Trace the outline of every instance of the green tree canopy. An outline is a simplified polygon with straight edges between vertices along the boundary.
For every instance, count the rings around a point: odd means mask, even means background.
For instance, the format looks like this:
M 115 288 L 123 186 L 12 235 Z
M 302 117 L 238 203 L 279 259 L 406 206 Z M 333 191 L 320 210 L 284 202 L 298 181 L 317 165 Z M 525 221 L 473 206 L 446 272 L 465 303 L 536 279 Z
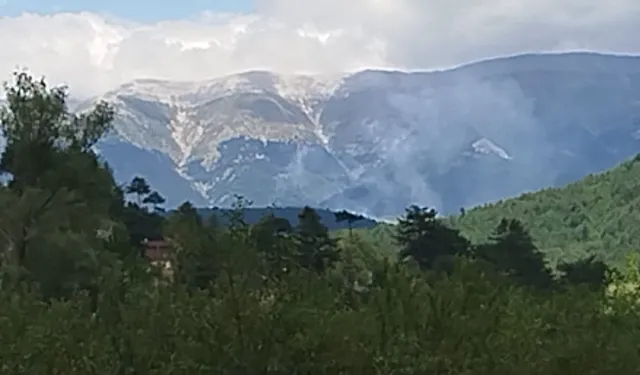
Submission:
M 479 246 L 476 250 L 477 255 L 491 264 L 500 272 L 526 285 L 541 287 L 550 287 L 553 281 L 552 276 L 545 262 L 543 254 L 537 249 L 532 238 L 521 222 L 515 219 L 502 219 L 490 237 L 488 243 Z
M 397 228 L 397 232 L 394 237 L 401 248 L 399 255 L 401 259 L 412 258 L 422 269 L 428 269 L 433 267 L 435 263 L 443 257 L 451 257 L 457 255 L 464 255 L 468 253 L 469 249 L 469 244 L 467 240 L 459 234 L 457 230 L 448 227 L 440 220 L 438 220 L 436 210 L 422 207 L 412 206 L 406 210 L 405 216 L 398 220 Z
M 322 273 L 339 259 L 338 250 L 335 239 L 331 238 L 327 228 L 323 225 L 319 216 L 312 208 L 305 206 L 298 216 L 298 222 L 294 228 L 298 244 L 299 260 L 301 265 L 306 268 Z

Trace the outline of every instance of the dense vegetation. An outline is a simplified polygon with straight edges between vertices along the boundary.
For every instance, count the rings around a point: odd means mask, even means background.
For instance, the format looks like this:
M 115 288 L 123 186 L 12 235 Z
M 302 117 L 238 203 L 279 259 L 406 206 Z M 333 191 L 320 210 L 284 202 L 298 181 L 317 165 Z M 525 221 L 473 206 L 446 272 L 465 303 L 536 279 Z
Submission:
M 476 242 L 482 241 L 487 230 L 491 229 L 502 217 L 517 218 L 522 221 L 531 233 L 540 249 L 546 254 L 550 263 L 554 264 L 561 261 L 574 261 L 593 256 L 615 266 L 623 263 L 629 252 L 640 250 L 640 206 L 640 156 L 604 173 L 591 175 L 580 181 L 561 188 L 551 188 L 476 208 L 450 219 L 450 224 L 460 229 L 467 237 Z
M 609 273 L 603 263 L 593 260 L 563 264 L 556 275 L 550 271 L 523 223 L 511 217 L 499 220 L 483 242 L 469 240 L 427 208 L 410 207 L 393 230 L 393 241 L 400 255 L 392 258 L 374 249 L 352 229 L 335 239 L 312 208 L 302 208 L 295 224 L 269 214 L 250 226 L 242 216 L 247 202 L 240 199 L 221 224 L 216 215 L 205 219 L 188 202 L 165 216 L 162 199 L 141 177 L 120 188 L 91 149 L 110 128 L 114 112 L 102 102 L 92 112 L 79 116 L 67 113 L 65 90 L 53 89 L 25 74 L 18 74 L 8 89 L 8 105 L 0 114 L 0 124 L 7 140 L 0 167 L 11 179 L 0 191 L 0 234 L 2 251 L 0 275 L 0 369 L 3 374 L 412 374 L 633 374 L 640 369 L 638 297 L 638 261 L 630 257 L 625 273 Z M 163 237 L 171 246 L 172 272 L 166 276 L 144 259 L 140 246 L 142 238 Z M 352 225 L 361 218 L 343 211 L 335 219 Z M 392 227 L 385 227 L 371 236 L 384 239 Z
M 441 218 L 445 224 L 458 230 L 475 245 L 487 241 L 487 235 L 504 218 L 518 219 L 529 231 L 536 245 L 545 256 L 546 261 L 553 269 L 563 262 L 575 262 L 592 258 L 615 267 L 623 266 L 628 254 L 640 250 L 640 228 L 637 224 L 640 220 L 640 177 L 640 155 L 606 172 L 590 175 L 579 181 L 560 188 L 550 188 L 487 204 L 468 210 L 462 210 L 459 215 Z M 393 253 L 398 250 L 397 245 L 391 242 L 395 229 L 392 225 L 379 224 L 374 227 L 358 231 L 364 240 L 372 244 L 383 244 L 380 250 Z

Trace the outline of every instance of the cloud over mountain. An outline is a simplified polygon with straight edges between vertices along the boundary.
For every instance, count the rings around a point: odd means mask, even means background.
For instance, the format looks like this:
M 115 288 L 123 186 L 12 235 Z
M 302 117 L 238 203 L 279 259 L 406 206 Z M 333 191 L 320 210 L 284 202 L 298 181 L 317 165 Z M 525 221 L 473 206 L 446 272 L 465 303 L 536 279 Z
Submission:
M 250 69 L 267 69 L 281 73 L 352 71 L 368 67 L 389 67 L 405 69 L 428 69 L 445 67 L 492 56 L 532 51 L 575 50 L 640 53 L 640 42 L 636 37 L 640 16 L 640 2 L 633 0 L 618 0 L 613 3 L 597 0 L 486 0 L 481 2 L 428 0 L 360 0 L 340 1 L 258 0 L 255 14 L 206 13 L 194 18 L 143 24 L 92 13 L 43 15 L 27 14 L 17 17 L 0 17 L 0 71 L 6 77 L 17 66 L 27 67 L 36 74 L 45 74 L 52 82 L 69 84 L 74 94 L 84 96 L 102 92 L 131 79 L 148 77 L 179 80 L 198 80 Z

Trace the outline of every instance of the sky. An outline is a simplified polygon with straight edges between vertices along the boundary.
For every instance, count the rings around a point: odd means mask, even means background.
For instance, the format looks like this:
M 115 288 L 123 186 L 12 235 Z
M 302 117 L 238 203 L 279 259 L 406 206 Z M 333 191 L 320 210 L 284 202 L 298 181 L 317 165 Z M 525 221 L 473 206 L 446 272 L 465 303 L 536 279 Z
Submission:
M 83 0 L 0 0 L 3 5 L 0 9 L 0 16 L 18 16 L 24 12 L 34 12 L 42 14 L 52 14 L 66 12 L 89 12 L 104 13 L 141 22 L 155 22 L 170 19 L 190 17 L 206 11 L 247 13 L 253 11 L 253 0 L 198 0 L 166 1 L 159 7 L 159 1 L 145 0 L 117 0 L 103 1 L 93 0 L 89 1 Z
M 341 73 L 367 68 L 420 69 L 444 68 L 491 57 L 529 52 L 583 50 L 637 54 L 640 50 L 640 0 L 280 0 L 183 0 L 179 1 L 121 0 L 102 1 L 96 0 L 0 0 L 0 75 L 8 79 L 15 68 L 26 69 L 38 76 L 44 75 L 51 84 L 67 83 L 72 94 L 78 96 L 96 95 L 136 78 L 155 78 L 177 80 L 200 80 L 252 69 L 268 69 L 283 74 L 306 73 Z

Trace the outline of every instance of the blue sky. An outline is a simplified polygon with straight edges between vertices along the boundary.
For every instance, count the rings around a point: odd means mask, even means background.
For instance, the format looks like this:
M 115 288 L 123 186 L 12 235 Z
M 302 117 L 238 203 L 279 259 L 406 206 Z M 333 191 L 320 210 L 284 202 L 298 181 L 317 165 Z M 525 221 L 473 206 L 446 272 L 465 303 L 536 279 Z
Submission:
M 253 7 L 253 0 L 147 0 L 110 0 L 106 1 L 94 0 L 0 0 L 0 16 L 16 16 L 23 12 L 34 12 L 48 14 L 69 11 L 73 12 L 82 11 L 88 11 L 106 13 L 119 17 L 144 22 L 171 19 L 183 18 L 198 14 L 206 10 L 228 12 L 250 12 Z

